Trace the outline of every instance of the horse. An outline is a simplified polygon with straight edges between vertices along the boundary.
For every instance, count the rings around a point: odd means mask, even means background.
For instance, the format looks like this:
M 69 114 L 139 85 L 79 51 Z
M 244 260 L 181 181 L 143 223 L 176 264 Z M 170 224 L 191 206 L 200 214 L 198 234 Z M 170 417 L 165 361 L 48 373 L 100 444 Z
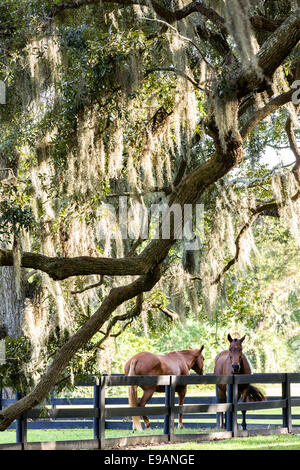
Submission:
M 214 375 L 221 375 L 244 374 L 252 374 L 252 368 L 250 362 L 242 351 L 242 344 L 246 335 L 239 339 L 237 338 L 232 339 L 231 335 L 229 333 L 227 337 L 230 344 L 229 349 L 223 351 L 217 355 L 215 360 Z M 238 400 L 241 398 L 243 402 L 265 401 L 267 399 L 260 390 L 252 385 L 248 384 L 240 384 L 238 387 Z M 217 384 L 219 399 L 222 404 L 226 402 L 226 384 Z M 242 416 L 243 414 L 242 426 L 243 430 L 246 430 L 246 411 L 242 410 Z M 223 418 L 221 426 L 223 428 Z
M 154 354 L 150 352 L 140 352 L 127 361 L 125 365 L 125 376 L 152 375 L 181 375 L 188 376 L 191 368 L 199 375 L 203 375 L 204 359 L 202 353 L 204 346 L 202 345 L 200 349 L 193 349 L 174 351 L 164 354 Z M 164 392 L 165 386 L 148 385 L 150 386 L 141 385 L 143 392 L 143 396 L 138 401 L 137 392 L 137 385 L 133 386 L 129 386 L 129 405 L 132 407 L 144 407 L 151 398 L 154 392 Z M 183 405 L 186 393 L 187 386 L 177 386 L 175 390 L 178 394 L 179 405 Z M 139 416 L 132 416 L 133 426 L 133 430 L 142 430 L 142 428 Z M 147 416 L 142 416 L 147 429 L 150 428 L 150 422 Z M 179 414 L 179 428 L 183 429 L 182 418 L 182 414 Z

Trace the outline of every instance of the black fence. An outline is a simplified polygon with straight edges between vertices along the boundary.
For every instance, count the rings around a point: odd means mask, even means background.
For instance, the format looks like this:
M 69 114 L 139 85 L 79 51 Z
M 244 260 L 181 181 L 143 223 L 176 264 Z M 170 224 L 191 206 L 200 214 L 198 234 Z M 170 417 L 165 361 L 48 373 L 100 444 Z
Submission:
M 99 380 L 93 378 L 88 382 L 77 385 L 93 386 L 94 390 L 93 398 L 56 398 L 52 395 L 50 402 L 51 408 L 45 409 L 36 408 L 19 417 L 11 427 L 16 429 L 16 444 L 0 444 L 0 449 L 93 449 L 166 442 L 200 441 L 236 437 L 240 436 L 244 437 L 255 434 L 288 433 L 296 429 L 295 421 L 300 419 L 300 416 L 292 413 L 292 408 L 300 406 L 300 397 L 291 397 L 291 384 L 300 382 L 300 373 L 284 373 L 280 374 L 263 374 L 216 376 L 212 375 L 168 376 L 137 376 L 127 377 L 119 375 L 102 376 Z M 127 398 L 107 398 L 106 393 L 108 387 L 136 385 L 155 385 L 165 386 L 165 397 L 153 397 L 146 407 L 129 408 Z M 65 429 L 93 427 L 93 438 L 79 441 L 27 442 L 27 429 L 40 429 L 61 428 Z M 178 405 L 175 395 L 176 385 L 200 385 L 203 384 L 227 384 L 227 403 L 217 403 L 216 397 L 186 397 L 184 405 Z M 264 384 L 281 384 L 281 397 L 268 397 L 268 401 L 244 403 L 237 400 L 238 385 L 247 383 Z M 155 435 L 108 438 L 104 435 L 107 429 L 132 429 L 130 416 L 140 416 L 149 415 L 152 428 L 158 427 L 163 429 L 163 434 Z M 255 425 L 255 429 L 239 430 L 238 412 L 258 410 L 282 409 L 280 415 L 251 415 L 251 419 L 265 419 L 269 425 L 272 420 L 280 418 L 281 424 L 273 429 L 266 429 L 266 425 Z M 185 417 L 184 427 L 198 431 L 190 434 L 176 434 L 176 418 L 179 412 Z M 218 414 L 226 412 L 226 431 L 218 429 L 214 432 L 203 432 L 206 427 L 213 428 L 220 422 Z M 59 405 L 89 405 L 89 408 L 55 408 Z M 0 407 L 8 406 L 12 400 L 1 399 Z M 199 419 L 204 418 L 211 420 L 207 423 L 195 422 L 195 418 Z M 154 418 L 162 421 L 153 423 Z M 194 421 L 186 423 L 186 419 Z

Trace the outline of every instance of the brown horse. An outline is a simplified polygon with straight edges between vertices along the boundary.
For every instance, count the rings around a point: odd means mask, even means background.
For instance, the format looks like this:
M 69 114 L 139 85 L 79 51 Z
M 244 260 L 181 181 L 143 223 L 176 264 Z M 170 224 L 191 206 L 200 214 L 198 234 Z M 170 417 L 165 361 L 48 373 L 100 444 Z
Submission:
M 214 375 L 221 375 L 244 374 L 252 374 L 252 368 L 248 359 L 242 351 L 242 344 L 245 338 L 245 336 L 239 339 L 237 338 L 233 339 L 228 333 L 228 339 L 230 343 L 229 350 L 223 351 L 217 355 L 215 362 Z M 238 399 L 241 398 L 243 402 L 250 401 L 264 401 L 267 399 L 260 390 L 249 384 L 238 385 Z M 226 384 L 218 384 L 219 399 L 221 403 L 226 403 Z M 242 411 L 243 417 L 242 426 L 245 431 L 246 429 L 246 411 Z
M 145 375 L 149 376 L 154 375 L 188 375 L 191 368 L 199 375 L 203 375 L 203 371 L 204 359 L 202 354 L 203 346 L 199 349 L 194 349 L 175 351 L 165 354 L 155 354 L 148 352 L 140 352 L 127 361 L 125 365 L 125 376 Z M 151 398 L 154 392 L 164 392 L 166 386 L 158 386 L 154 385 L 146 386 L 142 385 L 143 395 L 139 401 L 137 397 L 137 386 L 129 386 L 129 403 L 131 407 L 144 407 Z M 177 386 L 175 390 L 178 394 L 179 405 L 183 405 L 187 386 Z M 133 430 L 142 430 L 139 416 L 133 416 Z M 144 422 L 147 428 L 150 428 L 150 422 L 147 416 L 143 416 Z M 179 413 L 179 427 L 183 429 L 182 419 L 182 415 Z

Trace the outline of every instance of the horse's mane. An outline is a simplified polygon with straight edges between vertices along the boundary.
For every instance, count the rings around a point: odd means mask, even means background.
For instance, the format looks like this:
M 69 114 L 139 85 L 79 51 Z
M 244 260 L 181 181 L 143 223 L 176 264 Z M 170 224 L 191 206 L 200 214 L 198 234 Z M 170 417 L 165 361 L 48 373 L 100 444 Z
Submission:
M 195 351 L 198 349 L 194 348 L 196 349 L 191 349 L 177 350 L 171 351 L 168 353 L 165 354 L 180 353 L 192 353 L 190 352 Z
M 253 368 L 251 363 L 247 356 L 243 353 L 242 354 L 242 360 L 244 369 L 247 368 L 249 368 L 249 373 L 252 374 L 253 372 Z
M 250 367 L 250 373 L 253 374 L 253 367 L 251 362 L 247 356 L 245 355 L 244 355 L 246 359 L 247 360 Z

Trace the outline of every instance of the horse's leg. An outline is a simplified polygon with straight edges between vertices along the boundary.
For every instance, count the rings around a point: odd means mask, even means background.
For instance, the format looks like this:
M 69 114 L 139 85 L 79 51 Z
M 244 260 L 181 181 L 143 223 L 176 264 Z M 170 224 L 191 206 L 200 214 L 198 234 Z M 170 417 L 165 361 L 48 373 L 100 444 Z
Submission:
M 142 407 L 146 406 L 147 402 L 151 399 L 152 396 L 155 391 L 155 386 L 153 389 L 153 387 L 151 388 L 147 388 L 147 389 L 143 391 L 143 395 L 140 400 L 139 402 L 139 406 Z M 150 422 L 148 417 L 147 416 L 143 416 L 143 418 L 146 428 L 150 428 Z
M 246 389 L 242 389 L 238 390 L 238 399 L 241 398 L 243 402 L 246 402 L 247 400 L 247 387 Z M 246 419 L 246 410 L 242 410 L 242 428 L 243 430 L 247 430 Z
M 178 396 L 178 401 L 179 405 L 183 405 L 186 394 L 187 387 L 185 386 L 181 387 L 177 390 Z M 179 429 L 183 429 L 183 415 L 180 413 L 178 416 L 178 423 Z
M 242 426 L 243 430 L 246 430 L 247 429 L 246 420 L 246 410 L 243 410 L 242 413 Z

